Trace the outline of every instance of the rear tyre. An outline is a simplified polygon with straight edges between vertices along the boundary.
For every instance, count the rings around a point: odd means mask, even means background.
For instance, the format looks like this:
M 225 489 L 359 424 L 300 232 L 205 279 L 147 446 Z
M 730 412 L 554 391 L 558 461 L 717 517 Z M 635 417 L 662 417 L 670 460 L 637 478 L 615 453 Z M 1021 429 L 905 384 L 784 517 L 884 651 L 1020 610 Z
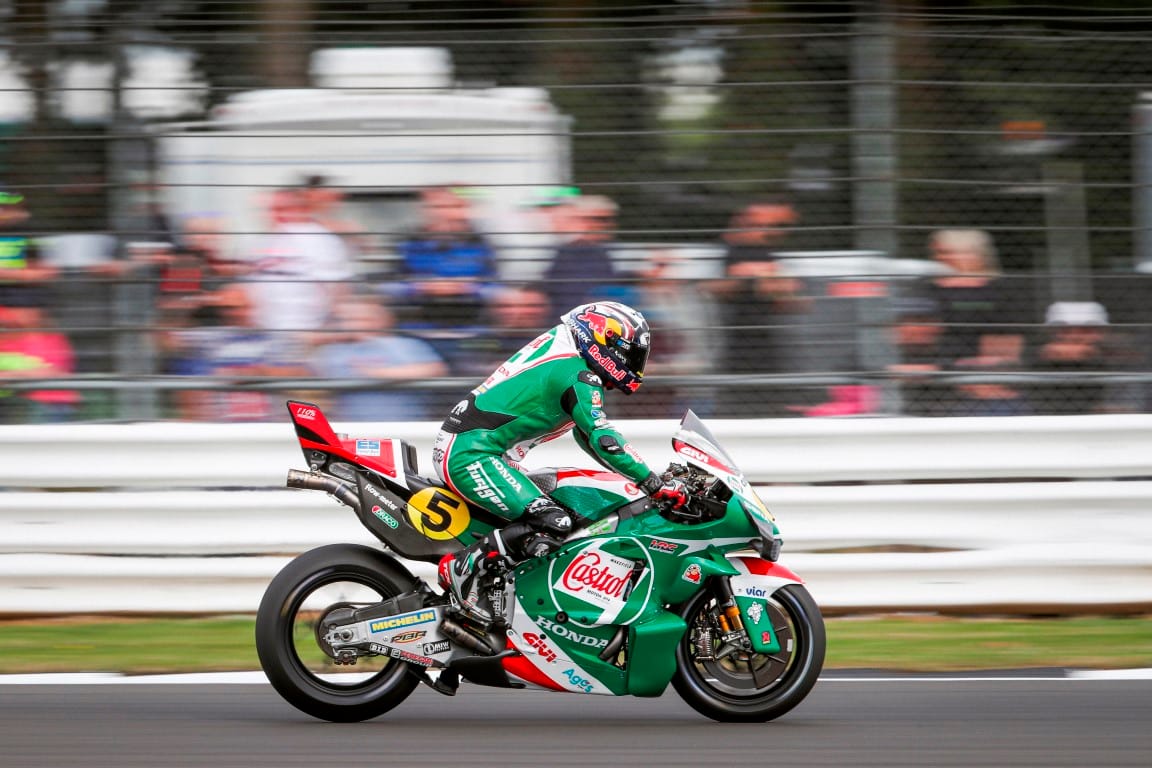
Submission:
M 687 603 L 680 614 L 689 626 L 676 651 L 677 668 L 672 685 L 686 703 L 705 716 L 724 722 L 763 722 L 777 718 L 791 710 L 807 696 L 816 682 L 822 668 L 826 645 L 824 625 L 819 609 L 803 585 L 789 585 L 778 590 L 769 598 L 767 611 L 782 647 L 777 654 L 761 654 L 742 651 L 707 659 L 700 646 L 711 646 L 713 651 L 720 651 L 717 599 L 707 590 L 703 590 Z
M 286 701 L 311 716 L 335 722 L 356 722 L 379 716 L 404 701 L 420 682 L 403 663 L 380 656 L 362 658 L 353 666 L 336 665 L 319 629 L 325 616 L 335 608 L 364 607 L 415 589 L 417 580 L 393 559 L 376 550 L 357 545 L 337 544 L 311 550 L 294 559 L 272 580 L 259 606 L 256 623 L 256 647 L 262 668 L 274 688 Z

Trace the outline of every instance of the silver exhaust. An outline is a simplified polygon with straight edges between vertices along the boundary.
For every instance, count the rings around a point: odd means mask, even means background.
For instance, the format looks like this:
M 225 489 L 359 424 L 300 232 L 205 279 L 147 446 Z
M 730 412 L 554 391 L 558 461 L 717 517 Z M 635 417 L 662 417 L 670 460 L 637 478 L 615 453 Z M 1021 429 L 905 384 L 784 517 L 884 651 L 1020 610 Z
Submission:
M 286 479 L 286 486 L 290 488 L 321 490 L 333 496 L 342 503 L 354 509 L 358 514 L 361 510 L 361 503 L 356 490 L 343 481 L 331 476 L 315 472 L 290 469 Z

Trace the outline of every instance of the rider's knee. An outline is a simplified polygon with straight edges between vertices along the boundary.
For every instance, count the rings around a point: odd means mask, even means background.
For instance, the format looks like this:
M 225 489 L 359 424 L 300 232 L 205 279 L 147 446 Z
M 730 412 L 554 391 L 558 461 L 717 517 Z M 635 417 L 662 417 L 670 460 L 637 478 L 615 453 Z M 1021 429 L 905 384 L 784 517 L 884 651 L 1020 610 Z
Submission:
M 558 542 L 571 532 L 573 521 L 570 511 L 546 495 L 542 495 L 531 501 L 525 509 L 524 516 L 525 521 L 533 531 L 546 534 Z

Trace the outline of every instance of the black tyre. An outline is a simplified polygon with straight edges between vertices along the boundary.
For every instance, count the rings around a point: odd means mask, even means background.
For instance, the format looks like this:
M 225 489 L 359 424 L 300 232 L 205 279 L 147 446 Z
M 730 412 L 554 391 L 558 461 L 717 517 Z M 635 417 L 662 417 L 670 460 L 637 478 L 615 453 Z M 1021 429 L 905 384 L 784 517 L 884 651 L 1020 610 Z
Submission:
M 311 550 L 291 561 L 270 583 L 259 606 L 256 624 L 256 646 L 262 668 L 274 688 L 292 705 L 313 717 L 336 722 L 356 722 L 376 717 L 392 709 L 406 699 L 420 682 L 401 662 L 378 656 L 362 658 L 354 666 L 336 665 L 317 632 L 324 618 L 332 609 L 370 605 L 414 589 L 417 580 L 389 556 L 365 546 L 338 544 Z
M 807 590 L 800 585 L 789 585 L 775 592 L 768 600 L 768 613 L 783 648 L 776 654 L 738 652 L 709 659 L 707 652 L 701 653 L 702 646 L 710 646 L 713 651 L 720 651 L 717 600 L 708 590 L 702 591 L 686 604 L 681 613 L 689 628 L 676 650 L 677 668 L 672 684 L 680 696 L 699 713 L 716 720 L 730 722 L 761 722 L 774 719 L 788 712 L 803 700 L 814 686 L 822 668 L 826 645 L 825 629 L 820 611 Z

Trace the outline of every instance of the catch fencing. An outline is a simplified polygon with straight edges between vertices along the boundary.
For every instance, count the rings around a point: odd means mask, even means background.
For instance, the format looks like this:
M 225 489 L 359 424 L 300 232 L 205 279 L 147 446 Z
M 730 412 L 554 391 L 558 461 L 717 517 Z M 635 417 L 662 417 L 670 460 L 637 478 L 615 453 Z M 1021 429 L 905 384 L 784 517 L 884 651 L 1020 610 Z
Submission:
M 821 604 L 831 612 L 898 610 L 1064 614 L 1147 611 L 1152 599 L 1152 417 L 1017 418 L 1008 432 L 1000 419 L 781 421 L 711 421 L 718 438 L 742 466 L 779 521 L 785 542 L 783 562 L 802 575 Z M 294 553 L 338 540 L 378 545 L 348 510 L 320 493 L 283 490 L 285 470 L 304 465 L 289 425 L 140 424 L 0 427 L 0 449 L 7 458 L 0 471 L 0 575 L 0 614 L 125 613 L 252 613 L 268 581 Z M 638 421 L 622 425 L 653 466 L 671 458 L 672 421 Z M 336 425 L 354 435 L 404 438 L 427 460 L 436 426 L 426 423 Z M 533 452 L 532 466 L 588 464 L 575 446 L 549 444 Z M 430 579 L 432 566 L 412 563 L 415 573 Z
M 0 373 L 24 380 L 0 391 L 0 422 L 196 419 L 214 411 L 235 419 L 261 417 L 250 383 L 278 386 L 268 364 L 291 362 L 330 396 L 355 383 L 353 372 L 318 366 L 308 345 L 252 344 L 217 293 L 222 282 L 276 282 L 267 265 L 276 191 L 322 200 L 310 214 L 347 243 L 354 286 L 393 307 L 399 330 L 428 342 L 453 376 L 474 381 L 499 361 L 506 339 L 527 340 L 559 315 L 514 292 L 521 314 L 508 317 L 495 296 L 528 285 L 557 297 L 580 288 L 636 303 L 655 328 L 649 411 L 630 403 L 630 418 L 666 416 L 677 404 L 707 399 L 718 416 L 1051 414 L 1148 411 L 1152 243 L 1152 135 L 1147 58 L 1152 22 L 1148 8 L 915 6 L 895 2 L 567 4 L 388 3 L 357 7 L 334 2 L 135 2 L 6 4 L 0 52 L 0 265 L 0 304 L 37 304 L 36 325 L 64 332 L 73 349 L 73 365 L 34 366 L 17 330 L 0 327 Z M 932 231 L 957 228 L 989 232 L 1011 297 L 977 323 L 983 334 L 1021 336 L 1023 354 L 971 368 L 930 347 L 956 326 L 913 295 L 935 268 L 926 246 Z M 420 290 L 423 275 L 405 269 L 404 246 L 423 230 L 428 213 L 453 206 L 469 209 L 456 233 L 491 244 L 496 264 L 472 305 Z M 760 286 L 717 297 L 703 280 L 724 274 L 724 254 L 736 246 L 779 260 L 791 293 Z M 1100 305 L 1109 319 L 1070 355 L 1048 310 L 1055 304 Z M 610 259 L 595 267 L 559 247 L 588 234 L 609 240 Z M 28 395 L 58 376 L 71 396 L 46 400 Z M 343 329 L 328 321 L 298 329 L 333 340 Z M 419 402 L 405 418 L 436 418 L 436 398 Z M 421 194 L 450 187 L 458 193 L 449 206 Z M 741 216 L 753 202 L 770 204 L 770 219 Z M 656 383 L 667 374 L 691 377 L 683 390 Z M 933 368 L 909 378 L 892 367 L 902 363 Z M 550 277 L 549 266 L 567 259 L 577 270 Z M 581 222 L 569 216 L 573 198 L 587 203 Z M 248 356 L 225 356 L 241 335 Z M 962 396 L 948 376 L 970 379 Z

